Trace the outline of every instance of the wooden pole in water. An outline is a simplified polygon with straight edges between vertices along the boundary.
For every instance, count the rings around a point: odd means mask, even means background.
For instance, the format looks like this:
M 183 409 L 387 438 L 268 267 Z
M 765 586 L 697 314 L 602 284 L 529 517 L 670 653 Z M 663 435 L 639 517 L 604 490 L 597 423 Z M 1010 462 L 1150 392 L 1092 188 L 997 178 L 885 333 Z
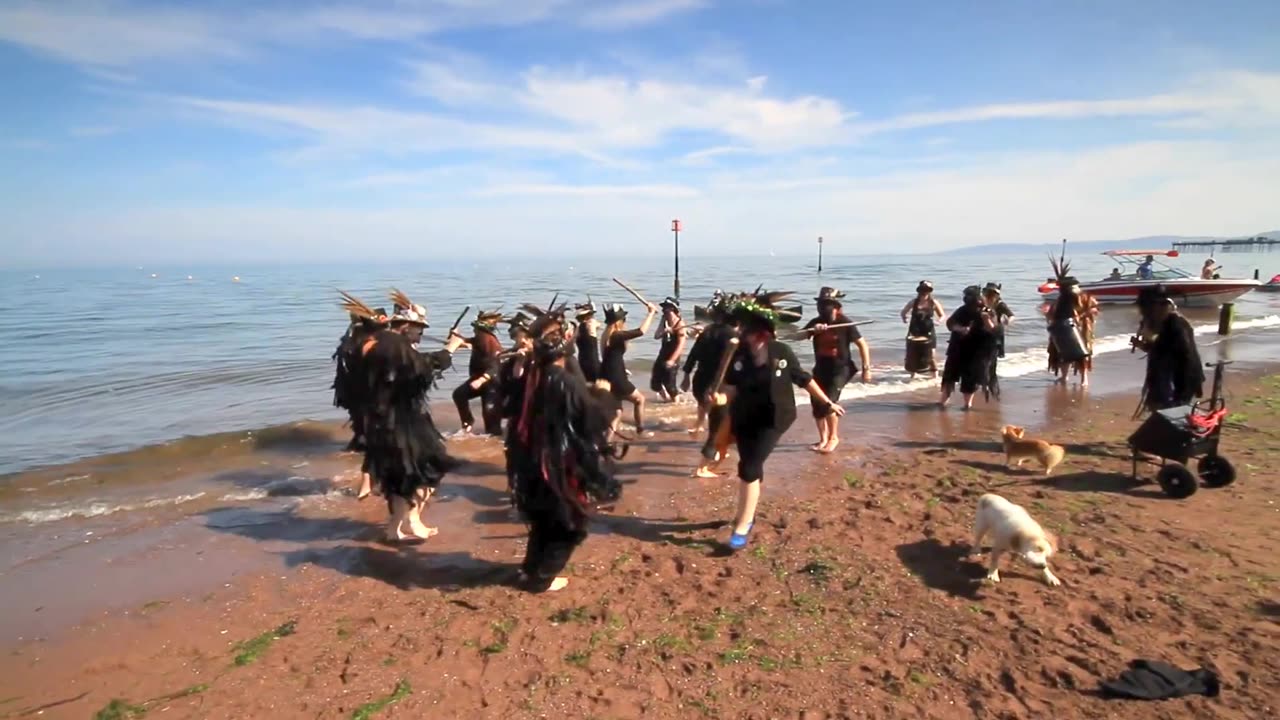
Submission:
M 818 256 L 818 263 L 817 272 L 822 273 L 823 250 L 823 237 L 819 235 L 818 242 L 819 249 Z
M 672 229 L 674 236 L 674 274 L 673 293 L 675 298 L 679 300 L 681 295 L 679 272 L 679 233 L 681 229 L 681 221 L 675 218 L 672 222 Z
M 1222 336 L 1230 335 L 1234 316 L 1234 303 L 1225 303 L 1221 306 L 1219 319 L 1218 334 Z

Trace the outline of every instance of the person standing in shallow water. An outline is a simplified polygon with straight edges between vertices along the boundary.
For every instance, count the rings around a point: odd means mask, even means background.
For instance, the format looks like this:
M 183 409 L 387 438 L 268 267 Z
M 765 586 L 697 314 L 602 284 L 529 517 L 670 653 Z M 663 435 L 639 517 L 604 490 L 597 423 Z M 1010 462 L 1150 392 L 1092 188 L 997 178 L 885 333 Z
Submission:
M 851 323 L 841 310 L 844 294 L 831 287 L 823 287 L 816 299 L 819 316 L 808 323 L 804 329 L 811 334 L 815 359 L 813 377 L 831 403 L 838 403 L 844 386 L 859 369 L 852 359 L 851 346 L 857 346 L 862 365 L 861 378 L 864 383 L 871 382 L 869 346 L 856 326 L 830 327 Z M 833 452 L 839 445 L 839 417 L 829 408 L 813 404 L 812 409 L 820 440 L 809 449 L 826 454 Z
M 732 312 L 740 321 L 743 341 L 732 361 L 725 378 L 723 391 L 715 398 L 716 403 L 729 405 L 731 426 L 739 454 L 738 475 L 740 479 L 737 510 L 729 542 L 730 550 L 745 548 L 754 522 L 764 474 L 764 464 L 781 437 L 797 418 L 793 386 L 803 387 L 810 395 L 814 404 L 839 416 L 844 414 L 843 408 L 830 402 L 822 389 L 802 367 L 791 348 L 775 338 L 777 315 L 768 297 L 737 302 Z
M 965 288 L 963 305 L 954 312 L 948 320 L 947 327 L 951 333 L 942 375 L 942 391 L 940 406 L 945 407 L 958 384 L 964 399 L 964 410 L 972 409 L 974 395 L 979 387 L 983 387 L 988 397 L 999 394 L 996 380 L 988 375 L 992 364 L 991 359 L 995 352 L 995 315 L 985 306 L 980 289 L 976 285 Z
M 995 343 L 995 352 L 990 354 L 990 367 L 988 371 L 988 379 L 993 380 L 998 377 L 998 361 L 1005 357 L 1006 328 L 1011 325 L 1015 315 L 1002 298 L 1000 284 L 988 281 L 983 290 L 984 306 L 991 311 L 995 319 L 995 327 L 993 331 Z
M 501 436 L 501 402 L 499 385 L 496 381 L 503 347 L 497 336 L 497 325 L 502 319 L 501 313 L 481 311 L 473 325 L 475 335 L 462 346 L 471 348 L 468 379 L 454 391 L 452 396 L 464 433 L 470 433 L 475 421 L 469 402 L 476 397 L 480 398 L 482 417 L 486 434 L 493 436 Z
M 643 337 L 648 331 L 657 313 L 657 307 L 650 303 L 647 307 L 647 313 L 639 328 L 629 330 L 625 329 L 627 311 L 623 306 L 615 304 L 607 308 L 605 312 L 606 327 L 601 340 L 602 352 L 601 377 L 609 383 L 611 393 L 615 399 L 632 403 L 634 411 L 634 421 L 637 433 L 644 434 L 643 421 L 645 398 L 630 381 L 626 368 L 625 356 L 630 341 Z
M 599 329 L 599 322 L 596 317 L 597 308 L 592 301 L 575 307 L 575 316 L 578 323 L 575 334 L 576 353 L 577 361 L 586 380 L 591 383 L 601 379 L 601 360 L 600 345 L 598 337 Z
M 651 372 L 651 389 L 663 403 L 675 402 L 680 393 L 677 383 L 678 366 L 685 345 L 686 327 L 680 313 L 679 300 L 668 296 L 660 305 L 663 315 L 655 337 L 661 344 Z
M 736 336 L 736 329 L 728 322 L 726 301 L 722 293 L 718 293 L 707 309 L 710 322 L 697 337 L 684 363 L 681 386 L 684 391 L 691 392 L 698 405 L 697 417 L 693 428 L 688 431 L 696 436 L 704 431 L 710 413 L 716 412 L 715 406 L 711 404 L 708 394 L 730 339 Z
M 945 312 L 941 304 L 935 297 L 933 283 L 922 279 L 917 288 L 917 296 L 906 304 L 901 312 L 901 318 L 904 323 L 908 323 L 908 346 L 906 360 L 904 364 L 912 379 L 919 373 L 928 371 L 931 378 L 936 378 L 938 374 L 936 359 L 936 335 L 935 320 L 945 318 Z M 927 362 L 913 356 L 913 347 L 917 353 L 927 353 Z

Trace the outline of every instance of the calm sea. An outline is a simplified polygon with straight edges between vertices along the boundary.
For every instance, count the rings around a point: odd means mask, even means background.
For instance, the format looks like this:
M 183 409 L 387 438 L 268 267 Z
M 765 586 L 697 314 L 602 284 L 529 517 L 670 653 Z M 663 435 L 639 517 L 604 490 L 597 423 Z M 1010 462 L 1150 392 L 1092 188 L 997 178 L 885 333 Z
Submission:
M 336 304 L 338 287 L 376 305 L 390 305 L 386 293 L 395 286 L 429 308 L 434 333 L 441 337 L 464 306 L 513 310 L 522 301 L 546 305 L 556 293 L 568 301 L 627 302 L 638 322 L 636 303 L 609 279 L 617 275 L 656 302 L 673 291 L 670 260 L 602 260 L 414 264 L 397 266 L 185 267 L 0 273 L 0 343 L 7 355 L 0 386 L 0 474 L 195 436 L 270 426 L 297 420 L 343 418 L 331 405 L 332 352 L 347 320 Z M 1036 288 L 1051 271 L 1043 253 L 1016 256 L 894 256 L 829 258 L 819 276 L 810 257 L 683 258 L 682 295 L 687 313 L 716 289 L 795 289 L 809 317 L 818 287 L 831 284 L 847 291 L 846 313 L 876 323 L 862 328 L 872 345 L 877 384 L 852 387 L 849 396 L 885 394 L 913 388 L 900 371 L 905 330 L 897 315 L 920 279 L 932 279 L 947 310 L 955 308 L 964 285 L 1003 282 L 1004 296 L 1019 318 L 1010 331 L 1003 374 L 1026 374 L 1042 368 L 1045 337 Z M 1253 292 L 1237 305 L 1249 332 L 1267 333 L 1280 322 L 1280 297 Z M 1131 308 L 1106 308 L 1099 334 L 1104 350 L 1124 350 L 1137 318 Z M 1265 278 L 1280 270 L 1280 256 L 1232 256 L 1228 274 L 1251 275 L 1256 263 Z M 1105 257 L 1075 257 L 1077 276 L 1102 277 L 1111 267 Z M 635 343 L 630 362 L 643 373 L 658 344 L 651 339 Z M 1184 266 L 1194 270 L 1202 258 L 1190 256 Z M 1195 319 L 1207 328 L 1213 314 Z M 794 345 L 806 355 L 808 342 Z M 463 379 L 455 373 L 448 387 Z M 448 386 L 435 396 L 445 400 Z

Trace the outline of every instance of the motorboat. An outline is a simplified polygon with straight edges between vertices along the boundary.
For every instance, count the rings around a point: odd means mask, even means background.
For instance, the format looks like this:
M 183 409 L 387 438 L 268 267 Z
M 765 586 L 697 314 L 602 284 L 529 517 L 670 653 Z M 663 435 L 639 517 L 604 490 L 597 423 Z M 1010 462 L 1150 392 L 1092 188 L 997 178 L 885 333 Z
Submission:
M 1272 292 L 1280 292 L 1280 273 L 1271 278 L 1268 282 L 1261 285 L 1257 288 L 1259 291 Z
M 1164 262 L 1160 258 L 1178 258 L 1180 253 L 1175 250 L 1114 250 L 1102 253 L 1118 265 L 1110 275 L 1100 280 L 1080 283 L 1081 289 L 1092 296 L 1101 304 L 1132 304 L 1144 288 L 1161 285 L 1181 307 L 1214 308 L 1233 301 L 1246 293 L 1259 287 L 1262 283 L 1255 279 L 1199 278 Z M 1045 301 L 1054 301 L 1059 294 L 1056 279 L 1049 279 L 1037 289 Z M 1151 272 L 1149 278 L 1141 277 L 1140 268 L 1147 257 L 1151 257 Z

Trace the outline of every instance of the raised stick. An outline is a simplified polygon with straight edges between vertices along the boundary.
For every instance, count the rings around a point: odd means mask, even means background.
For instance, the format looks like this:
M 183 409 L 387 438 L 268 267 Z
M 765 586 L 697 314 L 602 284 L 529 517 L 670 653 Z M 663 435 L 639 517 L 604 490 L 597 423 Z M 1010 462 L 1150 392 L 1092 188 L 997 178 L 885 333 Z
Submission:
M 648 308 L 651 304 L 641 295 L 635 290 L 622 281 L 615 277 L 611 280 L 629 293 L 639 302 Z

